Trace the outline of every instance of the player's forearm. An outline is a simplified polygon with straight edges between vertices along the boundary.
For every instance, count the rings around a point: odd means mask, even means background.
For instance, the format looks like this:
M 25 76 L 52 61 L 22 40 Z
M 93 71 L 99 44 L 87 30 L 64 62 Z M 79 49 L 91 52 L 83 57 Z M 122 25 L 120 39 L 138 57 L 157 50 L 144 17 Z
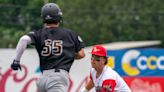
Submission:
M 89 92 L 89 90 L 84 87 L 79 91 L 82 92 Z
M 91 90 L 94 86 L 94 84 L 92 80 L 89 80 L 88 85 L 87 83 L 86 88 L 87 90 Z
M 89 80 L 89 81 L 86 86 L 82 88 L 80 92 L 89 92 L 94 86 L 94 84 L 92 80 Z
M 25 35 L 21 37 L 16 47 L 16 53 L 15 60 L 20 61 L 20 59 L 23 53 L 27 46 L 27 45 L 31 43 L 31 38 L 29 36 Z

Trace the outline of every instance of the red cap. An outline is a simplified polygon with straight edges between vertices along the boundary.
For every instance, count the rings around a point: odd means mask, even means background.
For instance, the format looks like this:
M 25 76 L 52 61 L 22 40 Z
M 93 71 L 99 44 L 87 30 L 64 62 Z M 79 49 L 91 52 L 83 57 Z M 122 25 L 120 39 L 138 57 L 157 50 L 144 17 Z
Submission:
M 106 50 L 103 46 L 99 45 L 95 45 L 92 49 L 91 55 L 92 54 L 99 56 L 105 56 L 106 58 L 107 55 Z

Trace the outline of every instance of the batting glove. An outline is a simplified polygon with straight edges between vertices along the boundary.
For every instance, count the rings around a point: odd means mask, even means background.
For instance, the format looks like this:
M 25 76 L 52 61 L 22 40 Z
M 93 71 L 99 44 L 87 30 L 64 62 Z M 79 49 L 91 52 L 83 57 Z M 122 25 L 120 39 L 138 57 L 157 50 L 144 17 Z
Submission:
M 19 70 L 17 69 L 22 70 L 21 68 L 20 61 L 14 60 L 12 64 L 11 63 L 11 68 L 15 71 Z

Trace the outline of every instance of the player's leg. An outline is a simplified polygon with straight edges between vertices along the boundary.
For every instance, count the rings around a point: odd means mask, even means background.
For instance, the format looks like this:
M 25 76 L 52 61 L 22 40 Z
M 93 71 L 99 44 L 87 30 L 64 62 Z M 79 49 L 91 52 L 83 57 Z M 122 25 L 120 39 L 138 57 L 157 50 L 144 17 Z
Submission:
M 46 77 L 44 76 L 42 76 L 38 78 L 36 82 L 38 92 L 46 92 L 45 86 L 46 82 Z
M 52 73 L 49 77 L 47 81 L 46 88 L 47 88 L 47 92 L 68 92 L 69 79 L 68 78 L 68 72 L 64 71 L 65 70 L 61 70 L 58 72 Z
M 59 85 L 58 83 L 58 86 L 54 86 L 50 87 L 49 88 L 47 92 L 68 92 L 68 88 L 65 86 L 62 85 L 64 84 Z

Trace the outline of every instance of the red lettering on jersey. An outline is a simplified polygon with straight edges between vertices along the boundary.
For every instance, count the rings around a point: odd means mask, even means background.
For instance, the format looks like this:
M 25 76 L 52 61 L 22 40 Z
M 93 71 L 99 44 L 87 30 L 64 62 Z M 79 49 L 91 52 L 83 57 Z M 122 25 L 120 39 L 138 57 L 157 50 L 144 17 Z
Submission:
M 111 79 L 106 79 L 108 80 L 104 80 L 102 86 L 102 92 L 114 92 L 114 87 L 115 89 L 116 84 L 115 80 Z

